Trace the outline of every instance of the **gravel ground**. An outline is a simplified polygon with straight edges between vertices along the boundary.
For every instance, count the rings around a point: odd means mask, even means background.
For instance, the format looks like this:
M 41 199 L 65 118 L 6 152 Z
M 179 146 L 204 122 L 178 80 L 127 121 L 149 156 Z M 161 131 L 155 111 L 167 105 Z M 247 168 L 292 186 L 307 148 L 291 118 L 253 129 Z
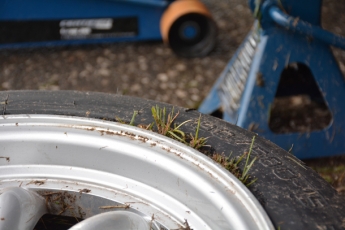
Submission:
M 0 52 L 0 85 L 2 90 L 13 89 L 35 89 L 66 90 L 70 89 L 86 91 L 96 91 L 131 95 L 170 103 L 186 107 L 195 107 L 207 94 L 210 88 L 219 75 L 238 46 L 246 35 L 251 26 L 253 21 L 250 10 L 246 7 L 246 1 L 236 0 L 208 0 L 207 4 L 212 12 L 219 28 L 219 34 L 217 47 L 213 53 L 206 58 L 184 59 L 175 56 L 169 48 L 160 42 L 128 43 L 92 46 L 67 47 L 55 49 L 45 49 L 23 50 Z M 239 15 L 242 20 L 237 20 Z
M 166 102 L 177 105 L 191 108 L 196 107 L 208 93 L 213 84 L 246 35 L 253 23 L 251 13 L 245 0 L 204 0 L 214 17 L 219 29 L 217 48 L 208 56 L 203 58 L 185 59 L 175 56 L 168 47 L 159 42 L 131 43 L 69 47 L 16 50 L 6 50 L 0 52 L 0 90 L 34 89 L 65 90 L 96 91 L 129 95 Z M 327 29 L 338 34 L 345 36 L 345 1 L 329 0 L 324 0 L 323 13 L 323 26 Z M 345 51 L 334 49 L 334 53 L 341 69 L 345 75 Z M 340 186 L 345 187 L 345 178 L 338 175 L 341 179 Z M 340 175 L 344 175 L 345 167 L 344 168 Z M 341 158 L 345 166 L 345 158 Z M 333 167 L 330 162 L 329 167 Z
M 171 50 L 160 42 L 132 43 L 70 47 L 66 47 L 55 49 L 13 50 L 0 52 L 0 90 L 17 89 L 35 89 L 96 91 L 131 95 L 170 103 L 186 107 L 196 107 L 205 96 L 251 27 L 253 22 L 250 10 L 244 0 L 204 0 L 214 17 L 219 29 L 217 48 L 208 56 L 203 58 L 187 59 L 180 58 L 174 55 Z M 324 24 L 327 29 L 345 35 L 345 14 L 345 1 L 339 2 L 335 0 L 327 0 L 323 11 L 325 16 Z M 345 52 L 336 49 L 335 53 L 344 72 L 345 72 Z M 335 10 L 338 14 L 333 13 Z

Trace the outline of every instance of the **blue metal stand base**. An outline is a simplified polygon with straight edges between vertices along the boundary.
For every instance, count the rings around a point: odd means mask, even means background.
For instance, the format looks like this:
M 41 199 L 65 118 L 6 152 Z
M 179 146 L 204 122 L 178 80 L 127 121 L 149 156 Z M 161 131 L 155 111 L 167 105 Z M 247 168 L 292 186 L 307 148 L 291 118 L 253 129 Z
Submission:
M 28 1 L 24 0 L 12 0 L 10 1 L 2 1 L 1 5 L 0 24 L 0 48 L 17 48 L 64 45 L 117 42 L 126 41 L 160 40 L 161 36 L 159 26 L 160 18 L 167 7 L 169 2 L 160 0 L 126 0 L 94 1 L 72 0 L 49 1 L 39 0 Z
M 345 153 L 345 81 L 329 46 L 324 40 L 311 37 L 295 31 L 291 31 L 272 25 L 263 28 L 257 23 L 239 49 L 213 87 L 211 92 L 199 108 L 200 112 L 209 114 L 219 108 L 223 109 L 223 119 L 255 132 L 285 149 L 290 151 L 301 159 L 339 155 Z M 278 133 L 273 131 L 269 124 L 273 102 L 278 95 L 278 88 L 282 74 L 289 66 L 302 67 L 308 71 L 315 81 L 316 88 L 329 112 L 329 123 L 320 129 L 301 132 Z M 283 92 L 291 95 L 298 94 L 301 88 L 296 87 Z M 338 47 L 342 47 L 343 39 L 338 37 Z M 301 76 L 293 75 L 288 79 L 295 80 Z M 305 88 L 301 90 L 308 90 L 308 83 Z M 295 21 L 297 28 L 299 22 Z M 313 95 L 309 95 L 313 99 Z

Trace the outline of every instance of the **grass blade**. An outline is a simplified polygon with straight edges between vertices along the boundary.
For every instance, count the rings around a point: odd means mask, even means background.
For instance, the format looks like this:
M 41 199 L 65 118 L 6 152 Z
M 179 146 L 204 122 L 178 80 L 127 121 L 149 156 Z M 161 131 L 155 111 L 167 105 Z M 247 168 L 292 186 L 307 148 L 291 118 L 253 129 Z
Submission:
M 129 125 L 133 126 L 134 124 L 135 118 L 138 114 L 138 111 L 134 111 L 130 122 Z

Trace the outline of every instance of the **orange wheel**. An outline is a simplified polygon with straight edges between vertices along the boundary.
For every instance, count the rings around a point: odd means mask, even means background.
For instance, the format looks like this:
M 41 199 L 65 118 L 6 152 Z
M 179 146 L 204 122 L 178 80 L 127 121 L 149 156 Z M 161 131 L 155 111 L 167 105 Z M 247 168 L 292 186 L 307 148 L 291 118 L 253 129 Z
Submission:
M 171 4 L 164 13 L 161 19 L 160 27 L 162 36 L 165 43 L 169 44 L 173 51 L 180 56 L 189 57 L 205 56 L 214 48 L 216 41 L 216 25 L 212 18 L 210 13 L 204 5 L 198 0 L 177 0 Z

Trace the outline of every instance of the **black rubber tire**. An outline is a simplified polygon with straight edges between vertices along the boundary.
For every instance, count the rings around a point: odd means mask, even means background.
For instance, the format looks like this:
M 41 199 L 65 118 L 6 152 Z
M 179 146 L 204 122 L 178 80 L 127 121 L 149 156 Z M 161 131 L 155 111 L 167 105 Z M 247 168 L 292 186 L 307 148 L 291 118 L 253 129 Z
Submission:
M 256 137 L 252 154 L 258 158 L 251 170 L 250 174 L 258 180 L 249 188 L 265 209 L 277 229 L 345 229 L 345 200 L 339 196 L 335 190 L 314 171 L 306 166 L 301 161 L 274 144 L 262 138 Z M 110 120 L 115 121 L 115 116 L 128 122 L 131 118 L 134 110 L 138 110 L 139 114 L 136 118 L 137 124 L 148 124 L 152 122 L 151 107 L 157 105 L 171 109 L 172 105 L 147 100 L 124 96 L 100 93 L 65 91 L 48 92 L 44 91 L 2 91 L 0 95 L 4 115 L 13 114 L 49 114 L 78 116 Z M 224 121 L 207 115 L 202 114 L 200 136 L 209 137 L 208 144 L 212 146 L 212 151 L 228 154 L 232 152 L 233 156 L 238 156 L 249 150 L 252 138 L 254 134 Z M 175 107 L 175 111 L 180 112 L 176 122 L 181 122 L 190 119 L 197 121 L 199 115 L 198 111 Z M 196 122 L 190 122 L 183 126 L 184 131 L 190 133 L 195 131 Z
M 169 31 L 169 44 L 173 51 L 178 55 L 184 57 L 200 57 L 205 56 L 211 52 L 214 48 L 216 43 L 216 25 L 214 21 L 210 18 L 204 15 L 196 13 L 191 13 L 182 16 L 175 21 L 172 25 Z M 192 39 L 185 39 L 181 34 L 181 30 L 184 23 L 192 23 L 196 24 L 199 28 L 197 35 Z

